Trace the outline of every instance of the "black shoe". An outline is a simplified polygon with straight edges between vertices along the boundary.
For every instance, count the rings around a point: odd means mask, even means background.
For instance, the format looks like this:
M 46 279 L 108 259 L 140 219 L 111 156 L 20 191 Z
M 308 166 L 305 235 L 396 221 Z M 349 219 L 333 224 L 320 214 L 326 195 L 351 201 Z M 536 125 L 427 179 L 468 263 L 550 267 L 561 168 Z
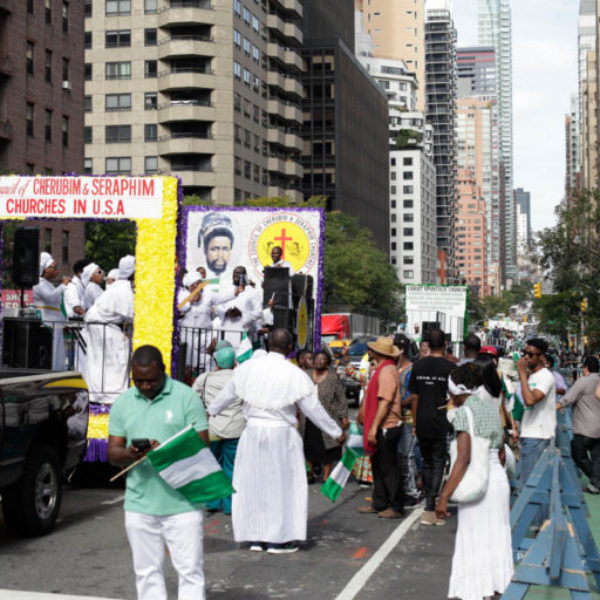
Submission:
M 286 543 L 282 544 L 269 544 L 267 548 L 267 552 L 273 554 L 285 554 L 297 552 L 299 549 L 299 545 L 296 543 Z
M 421 497 L 405 496 L 404 501 L 404 505 L 407 507 L 413 507 L 419 505 L 421 501 Z

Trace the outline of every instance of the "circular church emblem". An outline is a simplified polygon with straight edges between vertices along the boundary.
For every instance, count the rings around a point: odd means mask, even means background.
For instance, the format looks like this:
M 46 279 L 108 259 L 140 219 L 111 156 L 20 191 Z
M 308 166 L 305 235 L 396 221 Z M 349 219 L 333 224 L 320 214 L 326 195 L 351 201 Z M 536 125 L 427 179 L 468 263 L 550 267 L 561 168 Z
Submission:
M 311 225 L 299 213 L 283 212 L 277 212 L 266 217 L 257 224 L 250 234 L 248 251 L 251 265 L 256 273 L 262 276 L 263 268 L 272 264 L 271 252 L 274 247 L 279 246 L 282 250 L 282 258 L 291 264 L 295 272 L 301 271 L 307 273 L 316 263 L 318 255 L 318 237 Z

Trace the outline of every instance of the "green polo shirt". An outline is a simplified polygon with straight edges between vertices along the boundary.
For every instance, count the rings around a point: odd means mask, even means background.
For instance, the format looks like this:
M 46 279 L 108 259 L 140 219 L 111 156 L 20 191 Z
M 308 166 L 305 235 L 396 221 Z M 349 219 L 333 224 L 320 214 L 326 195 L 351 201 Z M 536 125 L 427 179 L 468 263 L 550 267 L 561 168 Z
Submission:
M 198 396 L 190 387 L 167 376 L 163 391 L 151 401 L 141 394 L 135 386 L 126 391 L 117 398 L 111 409 L 109 419 L 109 435 L 125 437 L 129 446 L 134 438 L 146 438 L 163 442 L 188 425 L 193 424 L 197 431 L 208 430 L 208 423 L 204 407 Z M 198 510 L 199 506 L 190 503 L 178 492 L 165 483 L 148 461 L 144 461 L 129 472 L 127 476 L 124 510 L 149 515 L 170 515 Z

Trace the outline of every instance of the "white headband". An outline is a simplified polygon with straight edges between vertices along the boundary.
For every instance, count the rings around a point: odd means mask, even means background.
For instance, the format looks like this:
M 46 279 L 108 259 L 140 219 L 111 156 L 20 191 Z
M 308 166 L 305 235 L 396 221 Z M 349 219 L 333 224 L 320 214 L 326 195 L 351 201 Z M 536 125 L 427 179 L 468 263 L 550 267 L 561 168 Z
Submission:
M 450 395 L 457 396 L 468 394 L 474 395 L 477 391 L 477 388 L 471 389 L 467 388 L 464 384 L 456 384 L 452 379 L 450 375 L 448 378 L 448 391 Z

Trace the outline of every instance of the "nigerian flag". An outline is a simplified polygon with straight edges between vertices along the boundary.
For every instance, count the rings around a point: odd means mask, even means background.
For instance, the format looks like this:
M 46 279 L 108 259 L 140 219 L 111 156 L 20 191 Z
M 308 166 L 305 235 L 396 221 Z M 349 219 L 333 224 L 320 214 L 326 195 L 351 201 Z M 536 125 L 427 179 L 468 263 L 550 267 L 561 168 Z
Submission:
M 234 491 L 230 481 L 222 470 L 214 456 L 193 427 L 189 425 L 153 450 L 148 452 L 146 456 L 154 468 L 167 484 L 178 491 L 191 503 L 201 503 L 229 496 Z
M 237 362 L 241 363 L 250 358 L 251 358 L 253 352 L 252 345 L 250 341 L 246 332 L 244 332 L 239 346 L 237 350 L 236 357 Z
M 322 484 L 320 492 L 333 501 L 337 499 L 345 485 L 354 466 L 356 460 L 358 456 L 354 450 L 347 448 L 341 460 L 332 471 L 329 478 Z

